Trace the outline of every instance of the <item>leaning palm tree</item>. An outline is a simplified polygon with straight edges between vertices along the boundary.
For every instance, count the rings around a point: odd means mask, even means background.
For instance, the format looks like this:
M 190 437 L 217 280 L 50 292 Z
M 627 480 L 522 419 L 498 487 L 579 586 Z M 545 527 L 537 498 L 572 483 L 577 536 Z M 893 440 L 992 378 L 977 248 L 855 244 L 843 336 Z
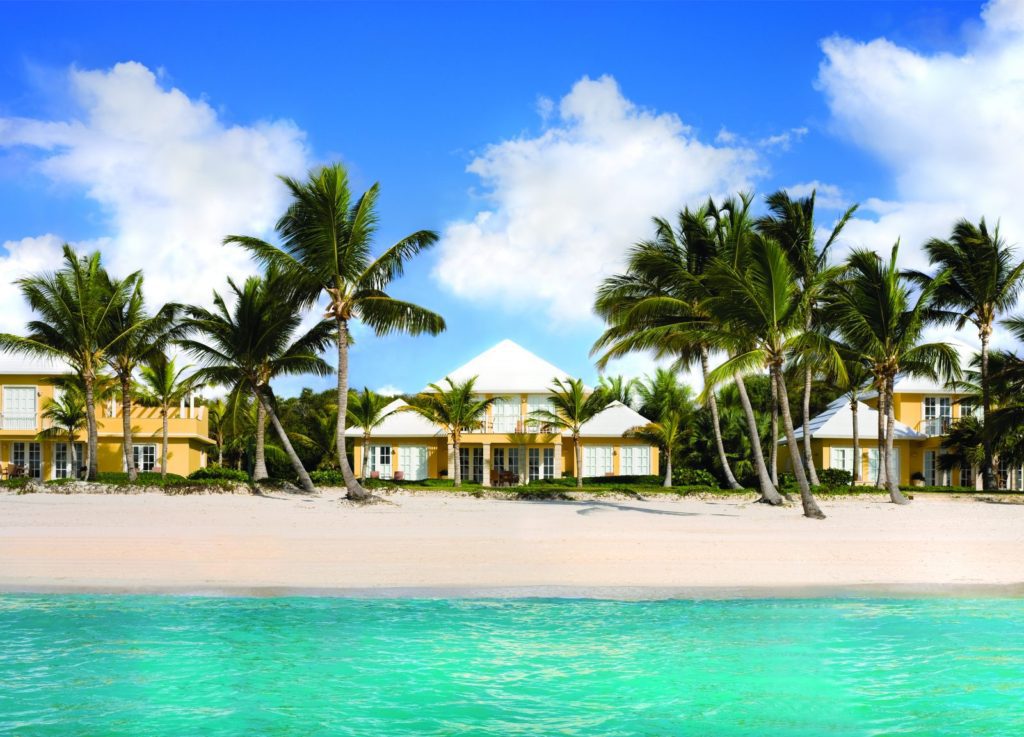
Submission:
M 279 269 L 295 288 L 297 297 L 304 304 L 314 304 L 323 294 L 329 298 L 326 316 L 334 321 L 338 354 L 337 381 L 338 416 L 336 442 L 341 469 L 350 499 L 366 499 L 369 495 L 353 475 L 345 451 L 345 431 L 347 416 L 350 321 L 357 319 L 380 336 L 396 332 L 436 335 L 445 329 L 444 320 L 437 314 L 415 304 L 394 299 L 385 292 L 392 281 L 402 275 L 407 260 L 434 245 L 438 237 L 434 231 L 422 230 L 405 237 L 376 257 L 371 252 L 377 221 L 376 204 L 380 185 L 375 184 L 358 199 L 353 199 L 345 169 L 340 163 L 313 171 L 305 182 L 282 176 L 291 196 L 291 204 L 275 226 L 282 242 L 279 248 L 257 238 L 233 235 L 225 238 L 225 243 L 237 244 L 249 250 L 258 261 Z
M 940 275 L 921 289 L 914 302 L 911 297 L 908 280 L 897 268 L 899 242 L 893 246 L 889 260 L 882 259 L 873 250 L 857 249 L 850 254 L 844 276 L 832 285 L 826 310 L 827 322 L 835 327 L 853 359 L 870 366 L 878 398 L 880 463 L 878 483 L 886 487 L 893 503 L 906 504 L 910 501 L 901 493 L 895 473 L 893 444 L 895 428 L 894 385 L 897 374 L 902 373 L 933 378 L 960 378 L 959 358 L 955 350 L 946 343 L 921 343 L 922 332 L 934 316 L 933 306 L 936 291 L 948 277 Z
M 169 440 L 169 409 L 194 391 L 198 386 L 195 376 L 186 376 L 187 367 L 177 367 L 174 359 L 158 352 L 149 356 L 146 363 L 140 368 L 139 399 L 145 404 L 159 407 L 162 423 L 162 448 L 160 464 L 162 478 L 166 478 L 168 462 Z M 213 417 L 211 412 L 210 417 L 212 422 Z
M 97 472 L 98 446 L 95 385 L 105 363 L 107 354 L 117 337 L 109 329 L 108 315 L 124 302 L 130 292 L 130 286 L 127 282 L 113 283 L 102 265 L 99 251 L 82 258 L 66 243 L 63 247 L 63 266 L 55 272 L 24 277 L 16 282 L 24 297 L 39 318 L 28 323 L 26 337 L 0 333 L 0 352 L 10 352 L 66 362 L 82 378 L 86 406 L 88 445 L 88 480 L 95 480 Z
M 228 278 L 229 291 L 233 302 L 231 308 L 220 294 L 214 292 L 212 310 L 195 306 L 186 308 L 183 327 L 191 337 L 178 340 L 179 344 L 204 364 L 194 376 L 196 383 L 232 387 L 236 393 L 251 393 L 270 421 L 304 489 L 312 493 L 315 489 L 277 415 L 271 381 L 277 377 L 303 374 L 328 375 L 333 369 L 319 356 L 335 336 L 334 325 L 328 320 L 319 321 L 305 333 L 297 335 L 303 319 L 303 312 L 288 293 L 279 273 L 271 268 L 265 278 L 249 277 L 241 288 Z
M 68 477 L 77 478 L 79 471 L 79 460 L 76 454 L 75 447 L 78 433 L 87 426 L 84 394 L 74 384 L 60 388 L 52 399 L 47 400 L 41 412 L 42 418 L 50 422 L 50 427 L 41 431 L 37 437 L 41 439 L 53 438 L 68 439 L 68 460 L 71 471 Z
M 487 409 L 496 401 L 495 397 L 484 398 L 474 393 L 475 376 L 461 382 L 453 382 L 449 376 L 445 378 L 446 387 L 430 383 L 428 390 L 417 395 L 402 410 L 416 413 L 430 422 L 440 427 L 447 437 L 452 461 L 454 485 L 459 488 L 462 482 L 460 453 L 462 433 L 480 428 L 486 419 Z
M 376 393 L 364 387 L 361 393 L 350 389 L 348 407 L 348 426 L 360 428 L 363 432 L 363 448 L 360 481 L 364 480 L 369 459 L 371 433 L 382 424 L 382 423 L 397 410 L 387 410 L 388 405 L 394 401 L 390 398 Z
M 1015 307 L 1024 284 L 1024 261 L 1015 257 L 1014 249 L 1001 238 L 998 225 L 990 231 L 983 217 L 978 224 L 962 219 L 955 224 L 948 240 L 930 239 L 924 247 L 930 261 L 945 277 L 935 290 L 934 298 L 935 306 L 949 310 L 947 319 L 961 329 L 968 323 L 973 324 L 978 332 L 980 343 L 980 379 L 982 414 L 982 425 L 987 427 L 992 405 L 989 371 L 989 346 L 994 326 L 1002 314 Z M 992 439 L 984 434 L 984 457 L 981 468 L 985 490 L 995 488 Z M 930 284 L 936 277 L 919 272 L 909 272 L 910 278 L 921 286 Z
M 654 421 L 642 426 L 632 428 L 625 433 L 626 437 L 640 438 L 660 448 L 665 460 L 665 473 L 663 483 L 663 487 L 667 488 L 672 486 L 672 465 L 674 452 L 679 449 L 684 433 L 683 429 L 684 415 L 680 409 L 672 407 L 665 410 L 658 421 Z
M 583 486 L 583 478 L 582 444 L 580 437 L 582 425 L 595 417 L 609 405 L 609 398 L 600 390 L 588 392 L 582 380 L 572 378 L 562 379 L 554 377 L 551 392 L 547 397 L 551 409 L 534 411 L 529 415 L 533 420 L 570 433 L 573 442 L 577 488 Z
M 805 198 L 792 199 L 786 190 L 778 190 L 765 198 L 770 213 L 756 221 L 758 231 L 776 240 L 786 253 L 794 270 L 802 298 L 801 305 L 804 315 L 804 330 L 809 333 L 820 320 L 821 305 L 827 287 L 838 274 L 838 270 L 829 264 L 829 253 L 841 232 L 856 210 L 857 204 L 848 208 L 838 220 L 824 244 L 819 249 L 816 240 L 815 208 L 816 192 Z M 819 485 L 812 448 L 812 436 L 809 425 L 814 371 L 818 356 L 808 356 L 802 365 L 804 376 L 802 400 L 803 446 L 811 485 Z

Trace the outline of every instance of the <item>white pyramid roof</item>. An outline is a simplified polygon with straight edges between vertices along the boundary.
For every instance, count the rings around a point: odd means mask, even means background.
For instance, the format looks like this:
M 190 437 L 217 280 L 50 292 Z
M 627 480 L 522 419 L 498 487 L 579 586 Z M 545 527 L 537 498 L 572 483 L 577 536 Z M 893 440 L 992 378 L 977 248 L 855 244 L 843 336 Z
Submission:
M 0 375 L 60 375 L 73 373 L 71 367 L 61 359 L 30 357 L 9 353 L 0 353 Z
M 812 438 L 833 439 L 853 439 L 853 414 L 848 395 L 843 395 L 835 400 L 820 414 L 811 419 L 809 425 Z M 858 402 L 858 426 L 859 434 L 862 439 L 878 438 L 878 412 L 862 402 Z M 894 439 L 925 439 L 929 437 L 896 420 L 894 428 Z M 803 426 L 795 430 L 795 436 L 798 440 L 803 438 Z M 779 440 L 779 444 L 786 444 L 785 437 Z
M 543 394 L 549 393 L 553 378 L 566 379 L 571 377 L 568 373 L 548 362 L 507 338 L 434 382 L 443 386 L 444 379 L 448 378 L 457 383 L 476 376 L 475 391 L 482 394 L 525 393 Z
M 396 399 L 384 408 L 389 412 L 394 412 L 383 421 L 381 425 L 372 431 L 372 436 L 389 437 L 435 437 L 441 435 L 441 429 L 418 414 L 408 411 L 396 411 L 408 404 L 403 399 Z M 363 434 L 362 428 L 349 427 L 344 434 L 348 437 L 362 438 Z
M 586 437 L 622 437 L 625 432 L 631 429 L 649 424 L 649 420 L 631 408 L 618 401 L 614 401 L 591 420 L 581 426 L 581 436 Z

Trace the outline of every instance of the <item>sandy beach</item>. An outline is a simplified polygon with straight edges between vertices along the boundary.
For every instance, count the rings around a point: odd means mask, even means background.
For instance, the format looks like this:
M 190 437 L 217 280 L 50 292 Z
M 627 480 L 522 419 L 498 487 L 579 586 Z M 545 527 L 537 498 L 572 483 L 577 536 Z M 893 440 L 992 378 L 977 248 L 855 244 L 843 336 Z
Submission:
M 638 596 L 759 595 L 769 591 L 784 595 L 827 594 L 840 589 L 918 593 L 953 590 L 1024 595 L 1024 505 L 921 498 L 906 508 L 858 498 L 823 502 L 828 520 L 804 520 L 797 507 L 779 509 L 737 500 L 530 502 L 432 496 L 395 495 L 389 504 L 355 508 L 329 492 L 321 497 L 216 495 L 212 496 L 0 494 L 0 589 L 8 591 L 160 591 L 262 594 L 303 593 L 381 594 L 439 592 L 506 595 L 524 594 Z

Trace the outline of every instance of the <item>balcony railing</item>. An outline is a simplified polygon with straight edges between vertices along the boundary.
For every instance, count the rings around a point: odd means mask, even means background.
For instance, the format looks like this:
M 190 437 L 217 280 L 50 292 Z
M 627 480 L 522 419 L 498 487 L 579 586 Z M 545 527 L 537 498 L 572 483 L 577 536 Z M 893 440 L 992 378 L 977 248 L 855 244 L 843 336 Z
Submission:
M 549 434 L 557 432 L 551 425 L 530 420 L 512 417 L 496 417 L 485 421 L 471 432 L 476 433 L 499 434 L 513 434 L 526 433 Z
M 925 418 L 921 424 L 921 432 L 929 436 L 938 436 L 946 434 L 949 430 L 952 423 L 952 418 L 946 417 L 935 417 L 933 418 Z
M 28 430 L 33 431 L 37 429 L 37 419 L 35 415 L 25 416 L 27 415 L 8 415 L 4 414 L 0 416 L 0 430 Z

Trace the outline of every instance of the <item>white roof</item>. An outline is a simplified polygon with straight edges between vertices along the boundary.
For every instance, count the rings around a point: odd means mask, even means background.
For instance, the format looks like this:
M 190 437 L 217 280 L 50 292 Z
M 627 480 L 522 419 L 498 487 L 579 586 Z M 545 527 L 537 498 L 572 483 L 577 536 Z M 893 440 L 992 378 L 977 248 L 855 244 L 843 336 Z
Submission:
M 649 424 L 650 420 L 629 407 L 618 401 L 614 401 L 591 420 L 581 425 L 581 436 L 586 437 L 622 437 L 625 432 L 631 429 Z
M 72 369 L 65 361 L 58 359 L 28 357 L 16 354 L 6 353 L 0 353 L 0 375 L 31 375 L 35 374 L 48 375 L 58 375 L 72 373 Z
M 571 378 L 568 373 L 548 362 L 507 338 L 433 383 L 442 385 L 446 377 L 457 383 L 477 376 L 474 391 L 483 394 L 524 393 L 548 394 L 554 378 L 564 379 Z
M 402 399 L 397 399 L 386 406 L 385 411 L 394 412 L 384 420 L 381 425 L 372 431 L 372 436 L 401 437 L 435 437 L 441 434 L 441 429 L 413 411 L 395 411 L 408 404 Z M 348 427 L 345 433 L 347 437 L 363 437 L 362 428 Z
M 843 395 L 835 400 L 820 414 L 812 418 L 809 424 L 812 438 L 853 439 L 853 414 L 848 395 Z M 878 430 L 878 412 L 862 402 L 858 402 L 858 426 L 860 438 L 877 438 Z M 918 432 L 906 424 L 896 421 L 894 427 L 894 439 L 926 439 L 928 436 Z M 795 430 L 796 439 L 803 439 L 803 426 Z M 778 444 L 785 444 L 786 440 L 782 437 Z

